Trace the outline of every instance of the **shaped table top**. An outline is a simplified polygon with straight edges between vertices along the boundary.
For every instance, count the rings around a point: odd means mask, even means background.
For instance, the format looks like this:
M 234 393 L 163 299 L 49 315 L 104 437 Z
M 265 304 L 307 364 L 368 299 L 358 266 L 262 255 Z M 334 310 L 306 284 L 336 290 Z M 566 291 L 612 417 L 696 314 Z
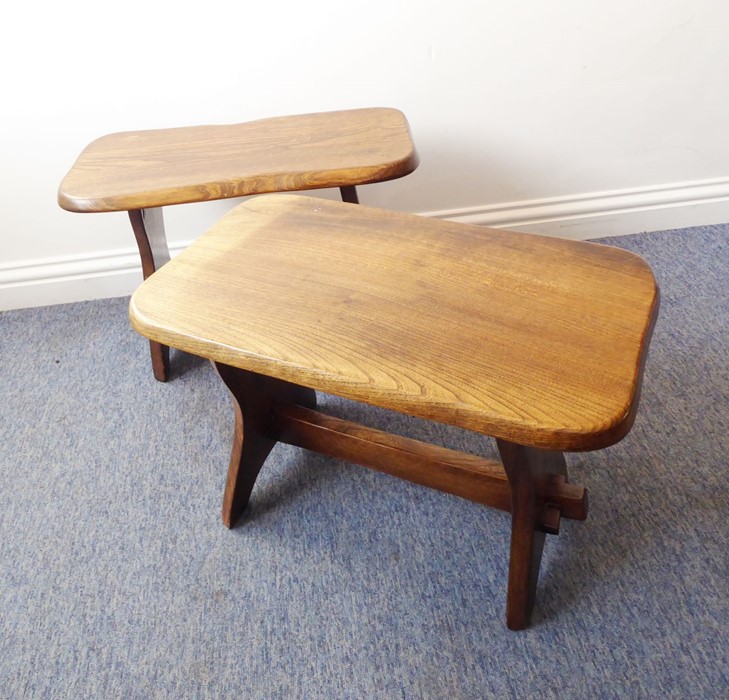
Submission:
M 557 450 L 597 449 L 619 441 L 631 428 L 637 406 L 643 366 L 660 298 L 650 267 L 634 253 L 601 245 L 490 229 L 294 195 L 256 197 L 236 207 L 191 246 L 143 283 L 131 299 L 130 314 L 133 326 L 148 338 L 216 361 L 349 398 L 473 430 L 521 444 Z
M 358 185 L 389 180 L 407 175 L 417 167 L 418 159 L 405 116 L 398 109 L 372 108 L 270 118 L 231 125 L 199 126 L 117 133 L 102 137 L 86 147 L 60 185 L 58 199 L 60 206 L 70 211 L 81 212 L 123 211 L 265 193 Z

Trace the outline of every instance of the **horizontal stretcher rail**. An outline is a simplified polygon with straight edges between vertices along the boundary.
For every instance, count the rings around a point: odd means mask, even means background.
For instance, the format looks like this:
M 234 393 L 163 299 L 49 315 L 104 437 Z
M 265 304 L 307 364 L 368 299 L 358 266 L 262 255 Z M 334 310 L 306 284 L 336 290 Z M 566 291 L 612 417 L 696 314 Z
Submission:
M 426 486 L 511 513 L 511 490 L 504 468 L 500 462 L 391 434 L 293 404 L 276 404 L 273 409 L 277 438 L 282 442 L 362 465 Z M 548 482 L 543 485 L 542 499 L 560 510 L 561 517 L 583 521 L 587 514 L 587 496 L 585 487 L 562 482 Z

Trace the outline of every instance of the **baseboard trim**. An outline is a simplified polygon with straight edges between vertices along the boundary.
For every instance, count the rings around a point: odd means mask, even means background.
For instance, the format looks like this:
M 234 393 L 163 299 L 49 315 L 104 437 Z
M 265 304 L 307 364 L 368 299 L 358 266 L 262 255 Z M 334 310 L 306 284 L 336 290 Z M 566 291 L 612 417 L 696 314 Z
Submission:
M 0 311 L 130 295 L 143 279 L 138 250 L 131 247 L 102 253 L 37 259 L 26 262 L 0 265 Z M 170 245 L 170 252 L 173 257 L 193 241 Z
M 476 207 L 426 212 L 421 215 L 460 222 L 559 236 L 575 239 L 584 239 L 729 222 L 729 177 L 708 180 L 522 201 Z M 128 248 L 96 254 L 37 259 L 0 266 L 0 310 L 31 307 L 126 295 L 130 294 L 142 280 L 141 269 L 136 248 Z M 170 247 L 173 256 L 190 244 L 183 242 Z
M 510 229 L 520 228 L 524 230 L 579 239 L 584 239 L 727 222 L 729 218 L 729 177 L 630 189 L 599 192 L 563 197 L 529 200 L 477 207 L 427 212 L 426 216 L 473 224 Z

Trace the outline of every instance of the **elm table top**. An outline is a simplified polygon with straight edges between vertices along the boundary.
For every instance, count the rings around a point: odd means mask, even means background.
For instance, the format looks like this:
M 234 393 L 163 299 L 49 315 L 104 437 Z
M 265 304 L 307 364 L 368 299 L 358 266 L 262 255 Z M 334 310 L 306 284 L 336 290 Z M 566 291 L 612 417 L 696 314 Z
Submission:
M 270 118 L 231 125 L 199 126 L 117 133 L 102 137 L 85 148 L 60 185 L 58 199 L 60 206 L 74 212 L 124 211 L 266 193 L 358 185 L 394 179 L 409 174 L 418 166 L 418 160 L 405 116 L 397 109 L 371 108 Z
M 477 431 L 517 443 L 556 450 L 594 450 L 619 441 L 631 428 L 637 406 L 643 365 L 658 307 L 659 291 L 649 266 L 633 253 L 601 245 L 490 229 L 294 195 L 257 197 L 237 206 L 184 252 L 143 283 L 131 299 L 130 316 L 136 330 L 154 340 L 226 364 L 356 400 Z

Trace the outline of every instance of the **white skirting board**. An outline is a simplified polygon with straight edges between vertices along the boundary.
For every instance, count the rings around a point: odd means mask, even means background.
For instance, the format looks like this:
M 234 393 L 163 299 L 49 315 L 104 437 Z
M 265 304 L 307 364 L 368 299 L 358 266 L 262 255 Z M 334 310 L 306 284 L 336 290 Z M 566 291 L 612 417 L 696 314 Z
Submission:
M 428 212 L 424 215 L 461 222 L 581 240 L 715 224 L 729 222 L 729 177 L 694 182 L 593 193 L 562 197 L 524 201 L 455 210 Z
M 594 193 L 422 213 L 427 216 L 467 223 L 569 238 L 579 240 L 729 222 L 729 178 Z M 141 281 L 141 268 L 136 249 L 131 246 L 126 249 L 74 257 L 47 258 L 0 265 L 0 310 L 4 310 L 129 295 Z M 170 248 L 173 256 L 188 244 L 178 244 Z

